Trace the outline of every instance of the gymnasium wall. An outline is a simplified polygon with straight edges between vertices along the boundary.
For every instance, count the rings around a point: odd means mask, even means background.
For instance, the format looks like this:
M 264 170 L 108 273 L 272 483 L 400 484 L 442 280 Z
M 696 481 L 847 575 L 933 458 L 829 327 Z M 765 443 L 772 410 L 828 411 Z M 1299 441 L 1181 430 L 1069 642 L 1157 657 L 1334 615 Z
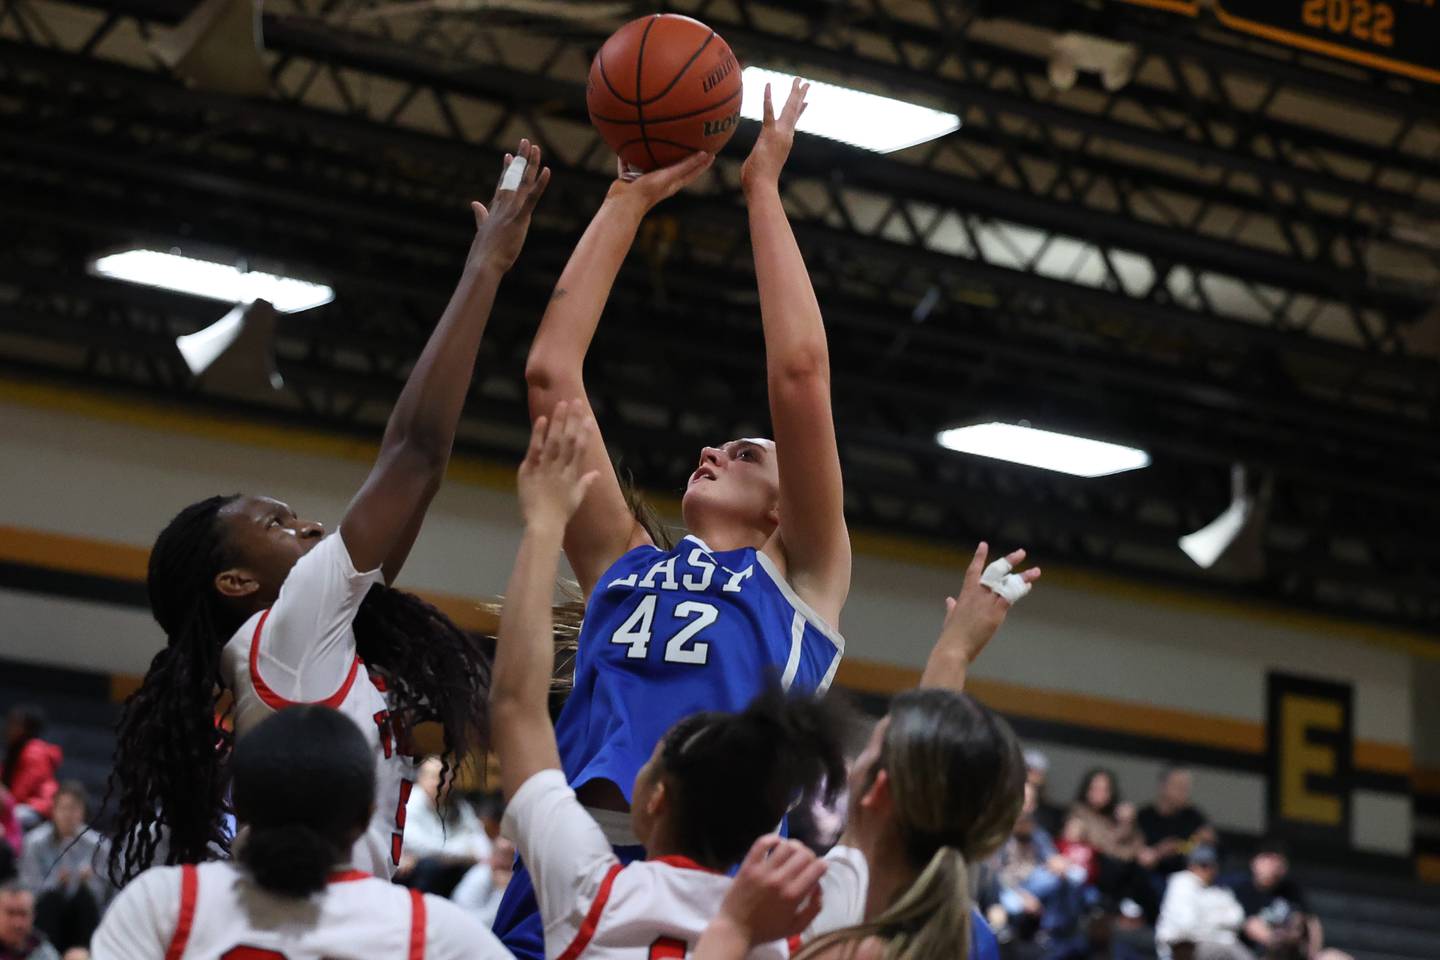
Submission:
M 1009 715 L 1024 738 L 1050 754 L 1054 797 L 1069 798 L 1084 768 L 1098 763 L 1115 768 L 1128 795 L 1145 801 L 1160 766 L 1174 758 L 1194 765 L 1198 801 L 1224 829 L 1254 835 L 1266 828 L 1266 675 L 1274 671 L 1348 684 L 1353 691 L 1354 785 L 1347 837 L 1355 850 L 1391 856 L 1410 854 L 1415 823 L 1411 773 L 1421 750 L 1440 769 L 1440 717 L 1432 694 L 1440 664 L 1422 658 L 1426 641 L 1405 635 L 1050 567 L 1040 588 L 1020 606 L 974 672 L 972 691 Z M 277 495 L 303 515 L 334 524 L 374 455 L 369 443 L 285 428 L 241 423 L 92 394 L 0 379 L 0 658 L 126 675 L 141 673 L 162 640 L 144 605 L 144 554 L 155 533 L 178 507 L 207 494 L 240 490 Z M 854 587 L 842 627 L 849 644 L 840 684 L 879 695 L 913 685 L 967 556 L 883 537 L 858 535 Z M 400 585 L 423 590 L 475 625 L 464 598 L 489 597 L 503 590 L 519 531 L 510 467 L 458 460 L 432 511 Z

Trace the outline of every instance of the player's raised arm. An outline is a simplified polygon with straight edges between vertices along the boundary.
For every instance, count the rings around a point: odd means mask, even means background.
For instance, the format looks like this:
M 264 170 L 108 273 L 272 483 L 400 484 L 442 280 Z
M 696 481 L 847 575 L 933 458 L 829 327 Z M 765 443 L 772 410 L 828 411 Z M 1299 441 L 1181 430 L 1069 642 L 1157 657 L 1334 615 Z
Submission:
M 533 775 L 545 769 L 560 769 L 561 763 L 547 705 L 554 656 L 551 601 L 564 530 L 599 473 L 588 469 L 587 446 L 594 430 L 583 404 L 561 401 L 551 417 L 541 417 L 534 423 L 530 446 L 518 474 L 519 497 L 525 528 L 502 609 L 490 694 L 492 745 L 499 761 L 502 790 L 508 799 Z
M 477 230 L 458 286 L 410 375 L 390 416 L 375 466 L 350 505 L 341 523 L 345 545 L 357 570 L 383 567 L 386 582 L 393 581 L 413 544 L 425 512 L 444 475 L 481 340 L 502 277 L 514 263 L 524 243 L 535 205 L 548 184 L 550 171 L 540 167 L 540 149 L 523 139 L 514 158 L 507 154 L 498 187 L 489 207 L 473 202 Z
M 558 282 L 535 337 L 527 363 L 526 372 L 531 420 L 549 415 L 558 402 L 579 400 L 593 425 L 594 419 L 584 387 L 583 364 L 615 279 L 633 243 L 641 221 L 651 208 L 698 178 L 714 159 L 708 154 L 696 154 L 680 163 L 631 180 L 617 179 L 574 250 Z M 602 474 L 565 532 L 565 553 L 586 597 L 605 570 L 623 553 L 650 540 L 629 509 L 596 426 L 592 426 L 593 435 L 587 449 L 587 467 Z
M 946 615 L 940 635 L 933 648 L 920 682 L 920 687 L 939 687 L 962 692 L 969 668 L 1004 622 L 1013 603 L 1029 592 L 1031 585 L 1042 576 L 1040 568 L 1033 567 L 1020 573 L 1013 572 L 1014 568 L 1024 562 L 1027 553 L 1021 548 L 987 566 L 988 545 L 981 541 L 967 569 L 961 589 L 956 597 L 946 597 Z
M 769 398 L 780 474 L 779 545 L 788 578 L 800 595 L 834 627 L 851 585 L 851 548 L 843 510 L 843 486 L 832 412 L 828 346 L 818 302 L 780 197 L 779 178 L 793 142 L 795 126 L 804 108 L 808 86 L 796 79 L 780 116 L 775 115 L 767 85 L 762 132 L 744 166 L 742 177 L 748 211 L 765 342 Z

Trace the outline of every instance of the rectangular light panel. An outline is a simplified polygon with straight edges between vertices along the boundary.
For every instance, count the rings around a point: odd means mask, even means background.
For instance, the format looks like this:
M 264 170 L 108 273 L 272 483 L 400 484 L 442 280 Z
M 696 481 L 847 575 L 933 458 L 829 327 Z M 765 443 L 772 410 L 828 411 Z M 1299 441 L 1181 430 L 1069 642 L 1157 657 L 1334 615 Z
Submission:
M 943 446 L 954 451 L 1002 460 L 1083 477 L 1100 477 L 1147 467 L 1151 461 L 1147 451 L 1102 441 L 1020 425 L 996 422 L 946 429 L 937 435 L 937 441 Z
M 334 291 L 330 286 L 258 271 L 245 271 L 234 265 L 198 259 L 177 254 L 139 248 L 97 257 L 90 265 L 91 272 L 100 276 L 241 305 L 261 298 L 268 301 L 280 312 L 293 313 L 329 303 L 334 299 Z

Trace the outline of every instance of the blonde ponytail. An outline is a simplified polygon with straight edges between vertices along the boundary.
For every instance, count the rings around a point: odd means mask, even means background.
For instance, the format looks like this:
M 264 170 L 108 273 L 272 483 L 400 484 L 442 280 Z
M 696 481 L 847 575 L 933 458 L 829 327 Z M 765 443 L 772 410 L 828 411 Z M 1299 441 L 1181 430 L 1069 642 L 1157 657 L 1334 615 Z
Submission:
M 812 960 L 830 947 L 845 943 L 857 944 L 870 937 L 883 940 L 886 960 L 967 960 L 970 946 L 972 913 L 967 864 L 963 854 L 953 847 L 940 847 L 914 882 L 878 917 L 871 921 L 822 935 L 806 946 L 793 960 Z

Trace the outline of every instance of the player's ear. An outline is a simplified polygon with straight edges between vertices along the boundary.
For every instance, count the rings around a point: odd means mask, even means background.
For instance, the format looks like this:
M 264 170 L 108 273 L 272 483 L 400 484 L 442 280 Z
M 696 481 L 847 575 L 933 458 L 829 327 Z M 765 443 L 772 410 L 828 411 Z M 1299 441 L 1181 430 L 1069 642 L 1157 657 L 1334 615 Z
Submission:
M 231 568 L 222 571 L 215 576 L 214 583 L 215 587 L 221 595 L 230 598 L 241 598 L 249 596 L 258 591 L 260 585 L 257 579 L 247 570 L 243 568 Z
M 860 806 L 869 812 L 874 813 L 888 811 L 893 805 L 893 799 L 887 770 L 881 769 L 876 772 L 870 786 L 865 790 L 860 799 Z
M 653 820 L 663 816 L 668 810 L 669 800 L 664 777 L 658 777 L 647 797 L 645 807 L 647 815 Z

